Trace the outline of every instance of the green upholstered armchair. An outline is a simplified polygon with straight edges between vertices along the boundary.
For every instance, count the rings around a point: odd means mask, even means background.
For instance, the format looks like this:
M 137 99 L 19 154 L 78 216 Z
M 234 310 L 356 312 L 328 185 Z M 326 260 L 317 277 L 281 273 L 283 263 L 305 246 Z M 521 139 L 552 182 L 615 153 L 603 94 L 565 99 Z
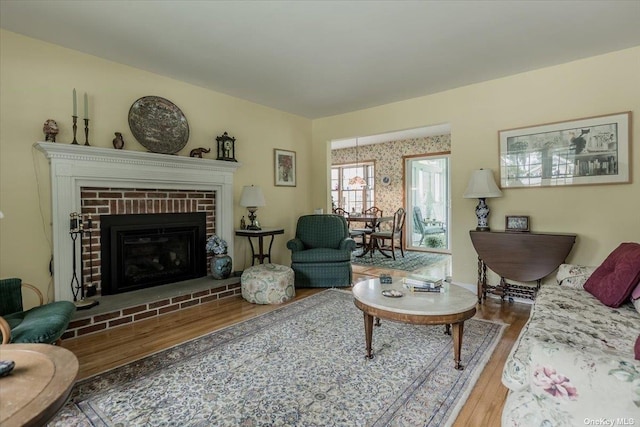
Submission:
M 322 215 L 308 215 L 302 216 L 298 219 L 295 238 L 287 242 L 287 246 L 291 251 L 292 262 L 291 266 L 295 274 L 295 287 L 342 287 L 351 285 L 352 279 L 351 252 L 355 249 L 356 243 L 350 236 L 346 219 L 339 215 Z
M 31 285 L 24 283 L 18 278 L 0 279 L 0 332 L 3 344 L 12 343 L 46 343 L 51 344 L 60 342 L 60 338 L 66 330 L 75 310 L 75 305 L 68 301 L 59 301 L 43 305 L 43 295 L 39 290 Z M 23 312 L 22 293 L 23 287 L 34 291 L 39 297 L 40 305 Z

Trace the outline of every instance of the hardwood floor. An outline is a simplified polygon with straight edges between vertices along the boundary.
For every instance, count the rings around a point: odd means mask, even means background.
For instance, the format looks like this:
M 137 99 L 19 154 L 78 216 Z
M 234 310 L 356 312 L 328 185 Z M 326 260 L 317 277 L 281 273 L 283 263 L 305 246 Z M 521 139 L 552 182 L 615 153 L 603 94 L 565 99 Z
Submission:
M 258 305 L 248 303 L 238 296 L 193 307 L 104 332 L 63 341 L 62 346 L 74 352 L 80 361 L 79 380 L 127 363 L 244 320 L 252 318 L 282 306 Z M 507 390 L 501 383 L 502 368 L 513 344 L 529 316 L 530 305 L 515 303 L 502 303 L 498 300 L 490 300 L 478 308 L 477 318 L 505 322 L 509 325 L 456 420 L 454 426 L 486 426 L 500 425 L 501 414 Z M 388 270 L 354 265 L 354 283 L 363 278 L 375 277 L 382 273 L 408 274 L 397 270 Z M 297 289 L 294 301 L 324 290 L 322 289 Z M 435 266 L 439 273 L 444 266 Z

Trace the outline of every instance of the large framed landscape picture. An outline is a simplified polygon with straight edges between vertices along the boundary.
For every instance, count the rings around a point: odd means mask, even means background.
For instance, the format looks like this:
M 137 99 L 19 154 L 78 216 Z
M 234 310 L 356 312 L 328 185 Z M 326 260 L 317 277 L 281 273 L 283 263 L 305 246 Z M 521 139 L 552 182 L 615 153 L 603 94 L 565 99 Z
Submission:
M 500 187 L 505 188 L 539 187 L 596 184 L 617 184 L 630 182 L 631 112 L 620 113 L 499 131 L 500 161 Z

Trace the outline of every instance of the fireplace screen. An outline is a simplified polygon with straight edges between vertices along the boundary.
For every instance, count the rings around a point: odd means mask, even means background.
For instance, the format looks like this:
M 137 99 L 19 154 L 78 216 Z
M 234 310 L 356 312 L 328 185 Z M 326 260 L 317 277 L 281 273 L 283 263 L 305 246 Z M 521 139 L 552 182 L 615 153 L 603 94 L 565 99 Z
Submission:
M 185 214 L 150 214 L 101 216 L 102 264 L 102 295 L 113 294 L 200 277 L 206 274 L 205 236 L 205 213 L 189 213 Z

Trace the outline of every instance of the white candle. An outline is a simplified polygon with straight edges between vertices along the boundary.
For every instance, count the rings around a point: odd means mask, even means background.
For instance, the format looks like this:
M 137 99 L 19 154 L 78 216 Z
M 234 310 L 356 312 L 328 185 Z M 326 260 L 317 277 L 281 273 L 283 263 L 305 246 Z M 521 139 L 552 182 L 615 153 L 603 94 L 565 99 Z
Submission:
M 84 94 L 84 119 L 88 119 L 88 97 L 86 91 Z
M 76 90 L 74 87 L 73 92 L 73 116 L 77 116 L 77 103 Z

